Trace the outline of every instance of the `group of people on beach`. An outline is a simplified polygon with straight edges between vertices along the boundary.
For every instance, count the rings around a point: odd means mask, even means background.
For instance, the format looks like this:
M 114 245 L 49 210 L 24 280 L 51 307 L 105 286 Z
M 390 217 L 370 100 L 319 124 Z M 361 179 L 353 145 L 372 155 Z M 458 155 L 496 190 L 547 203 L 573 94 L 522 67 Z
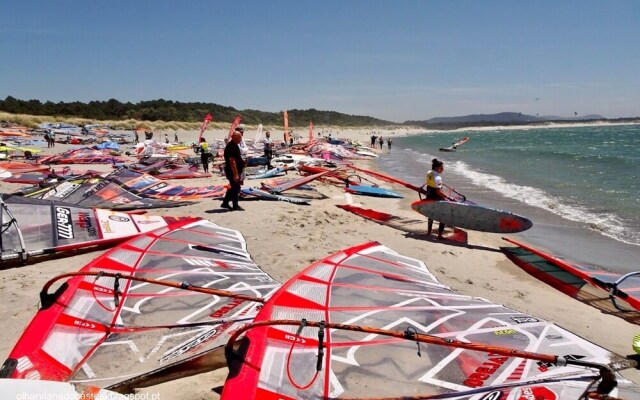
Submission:
M 245 151 L 242 150 L 244 127 L 241 123 L 235 130 L 226 144 L 224 151 L 224 170 L 225 176 L 229 183 L 229 187 L 225 194 L 224 198 L 220 207 L 234 211 L 245 211 L 239 204 L 239 196 L 244 178 L 244 169 L 246 165 L 246 145 L 244 145 Z M 434 157 L 431 169 L 427 174 L 425 186 L 426 200 L 454 200 L 443 192 L 444 185 L 441 174 L 445 171 L 443 162 Z M 271 168 L 271 161 L 273 154 L 273 142 L 270 137 L 271 132 L 267 131 L 263 140 L 264 148 L 264 155 L 267 160 L 268 168 Z M 201 137 L 200 151 L 205 172 L 208 172 L 208 159 L 211 154 L 206 140 Z M 438 232 L 438 239 L 444 239 L 445 224 L 439 221 Z M 428 236 L 432 233 L 434 220 L 428 217 Z M 385 140 L 380 135 L 378 139 L 381 149 Z M 371 136 L 371 145 L 375 146 L 376 136 Z M 387 138 L 389 150 L 391 147 L 391 139 Z
M 48 129 L 44 136 L 46 143 L 47 141 L 47 146 L 48 148 L 55 147 L 55 134 L 53 131 L 49 130 Z
M 373 149 L 376 145 L 376 141 L 379 145 L 380 149 L 382 149 L 385 142 L 385 139 L 381 136 L 372 135 L 371 138 L 371 142 L 370 144 Z M 392 144 L 392 139 L 387 137 L 386 141 L 388 149 L 391 150 Z

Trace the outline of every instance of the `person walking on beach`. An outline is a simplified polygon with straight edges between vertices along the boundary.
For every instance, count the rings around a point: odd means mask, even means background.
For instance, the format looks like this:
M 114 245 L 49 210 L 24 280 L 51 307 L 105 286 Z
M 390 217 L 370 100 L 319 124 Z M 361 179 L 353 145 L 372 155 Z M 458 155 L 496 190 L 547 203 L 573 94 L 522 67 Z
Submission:
M 203 171 L 206 173 L 210 172 L 209 171 L 209 161 L 208 161 L 211 154 L 209 148 L 209 146 L 204 137 L 200 138 L 200 150 L 201 162 L 203 167 Z
M 174 134 L 174 141 L 175 143 L 179 143 L 179 140 L 177 131 L 175 131 Z
M 273 157 L 273 142 L 270 137 L 270 131 L 265 132 L 265 137 L 262 141 L 264 145 L 264 155 L 267 160 L 267 167 L 268 169 L 272 169 L 271 161 Z
M 169 140 L 168 135 L 169 134 L 165 133 L 165 143 L 168 144 L 169 144 Z
M 244 169 L 245 163 L 241 154 L 239 144 L 243 138 L 239 131 L 235 131 L 232 135 L 231 139 L 225 147 L 224 152 L 225 165 L 224 169 L 225 175 L 230 185 L 225 194 L 221 207 L 224 208 L 237 211 L 241 211 L 245 210 L 238 204 L 242 181 L 241 177 Z
M 379 144 L 381 150 L 383 148 L 384 140 L 382 136 L 380 136 L 379 139 Z
M 442 192 L 443 184 L 441 175 L 444 169 L 443 162 L 435 158 L 432 161 L 432 170 L 427 173 L 426 180 L 426 200 L 449 200 L 448 196 Z M 442 240 L 445 224 L 440 221 L 438 229 L 438 239 Z M 428 218 L 428 229 L 427 234 L 430 235 L 432 231 L 433 219 Z
M 377 137 L 374 135 L 372 135 L 371 138 L 371 148 L 375 148 L 375 145 Z
M 139 137 L 138 132 L 135 127 L 136 126 L 132 126 L 132 129 L 134 133 L 135 137 L 135 142 L 133 143 L 138 144 L 139 142 Z
M 388 150 L 391 150 L 392 144 L 392 139 L 390 138 L 388 138 L 387 141 Z

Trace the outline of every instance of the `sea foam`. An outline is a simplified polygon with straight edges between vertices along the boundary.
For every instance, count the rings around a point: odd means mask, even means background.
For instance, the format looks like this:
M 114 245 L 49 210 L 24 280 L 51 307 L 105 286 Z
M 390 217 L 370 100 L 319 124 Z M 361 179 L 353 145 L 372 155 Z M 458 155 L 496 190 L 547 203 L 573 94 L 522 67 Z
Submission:
M 450 170 L 469 179 L 474 185 L 494 191 L 506 197 L 528 205 L 546 210 L 565 219 L 587 224 L 589 228 L 609 237 L 629 244 L 640 245 L 640 238 L 632 234 L 633 230 L 628 229 L 622 219 L 613 213 L 605 212 L 599 212 L 577 204 L 573 204 L 568 200 L 561 197 L 554 196 L 538 188 L 510 183 L 501 177 L 477 171 L 471 168 L 465 163 L 461 161 L 456 161 L 451 164 Z

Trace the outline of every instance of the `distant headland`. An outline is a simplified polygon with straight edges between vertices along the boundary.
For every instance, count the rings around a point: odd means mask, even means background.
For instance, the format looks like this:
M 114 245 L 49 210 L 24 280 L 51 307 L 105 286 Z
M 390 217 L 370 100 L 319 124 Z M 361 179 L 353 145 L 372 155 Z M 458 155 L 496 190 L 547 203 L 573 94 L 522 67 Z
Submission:
M 76 102 L 42 102 L 38 100 L 20 100 L 8 95 L 4 100 L 0 100 L 0 111 L 12 114 L 34 115 L 59 119 L 77 118 L 98 121 L 153 121 L 199 123 L 206 114 L 210 113 L 214 115 L 214 120 L 220 122 L 232 122 L 236 115 L 241 115 L 246 124 L 281 125 L 283 117 L 283 112 L 269 112 L 249 109 L 241 110 L 213 103 L 191 102 L 179 102 L 161 99 L 134 103 L 128 102 L 124 103 L 114 99 L 104 101 Z M 430 130 L 451 130 L 470 127 L 495 126 L 522 126 L 558 123 L 566 124 L 603 122 L 608 123 L 640 123 L 640 117 L 609 119 L 597 114 L 575 115 L 570 117 L 550 116 L 534 116 L 516 112 L 504 112 L 492 114 L 477 114 L 449 117 L 437 117 L 424 120 L 410 120 L 402 122 L 388 121 L 368 116 L 354 115 L 332 111 L 312 109 L 303 110 L 295 109 L 288 110 L 288 118 L 291 126 L 306 126 L 311 120 L 316 125 L 343 127 L 390 127 L 395 126 L 418 127 Z

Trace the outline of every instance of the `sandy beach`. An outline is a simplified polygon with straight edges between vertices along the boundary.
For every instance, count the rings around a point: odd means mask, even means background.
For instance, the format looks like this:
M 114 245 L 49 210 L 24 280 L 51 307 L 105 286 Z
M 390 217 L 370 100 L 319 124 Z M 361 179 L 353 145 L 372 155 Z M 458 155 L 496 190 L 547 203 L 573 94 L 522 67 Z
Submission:
M 220 208 L 220 200 L 204 200 L 193 205 L 170 209 L 149 210 L 149 214 L 203 217 L 223 226 L 240 231 L 245 236 L 253 261 L 274 278 L 283 282 L 313 262 L 346 247 L 374 240 L 404 255 L 422 260 L 441 282 L 464 294 L 486 298 L 492 301 L 553 322 L 615 353 L 623 355 L 632 353 L 631 342 L 638 330 L 636 326 L 614 316 L 604 314 L 557 291 L 527 274 L 509 260 L 499 249 L 506 244 L 500 235 L 468 231 L 468 245 L 463 246 L 426 235 L 426 218 L 411 210 L 410 204 L 418 198 L 416 193 L 394 184 L 393 189 L 404 194 L 403 200 L 348 195 L 341 188 L 314 181 L 311 185 L 328 198 L 314 201 L 308 207 L 283 202 L 243 201 L 244 212 L 228 212 Z M 0 357 L 4 360 L 37 310 L 39 290 L 47 280 L 60 273 L 77 270 L 102 253 L 97 251 L 89 253 L 0 271 L 0 318 L 4 321 L 0 344 Z M 227 371 L 222 369 L 180 380 L 142 389 L 139 393 L 158 393 L 160 399 L 216 399 L 220 397 L 210 389 L 223 384 Z M 352 139 L 367 143 L 372 132 L 388 137 L 414 134 L 425 130 L 416 128 L 378 129 L 342 129 L 315 127 L 315 133 L 322 132 L 324 138 L 330 133 L 333 138 Z M 404 224 L 395 227 L 382 225 L 364 219 L 336 207 L 342 204 L 352 204 L 393 214 L 402 218 Z M 224 183 L 224 177 L 217 175 L 209 179 L 180 180 L 180 185 L 191 186 Z M 205 132 L 208 141 L 225 138 L 227 130 L 218 129 Z M 196 141 L 198 131 L 178 131 L 180 141 Z M 20 185 L 0 182 L 2 193 L 14 192 Z M 53 149 L 44 149 L 44 153 L 59 152 L 71 146 L 59 144 Z M 365 168 L 376 169 L 374 160 L 355 162 Z M 255 136 L 255 127 L 248 126 L 245 135 L 249 140 Z M 640 383 L 640 374 L 624 373 L 627 378 Z M 295 130 L 305 142 L 308 134 L 303 128 Z M 157 132 L 155 138 L 162 141 L 165 132 Z M 86 169 L 88 166 L 76 165 L 72 169 Z M 281 139 L 281 131 L 274 134 L 275 139 Z M 99 166 L 104 170 L 110 170 L 111 166 Z

